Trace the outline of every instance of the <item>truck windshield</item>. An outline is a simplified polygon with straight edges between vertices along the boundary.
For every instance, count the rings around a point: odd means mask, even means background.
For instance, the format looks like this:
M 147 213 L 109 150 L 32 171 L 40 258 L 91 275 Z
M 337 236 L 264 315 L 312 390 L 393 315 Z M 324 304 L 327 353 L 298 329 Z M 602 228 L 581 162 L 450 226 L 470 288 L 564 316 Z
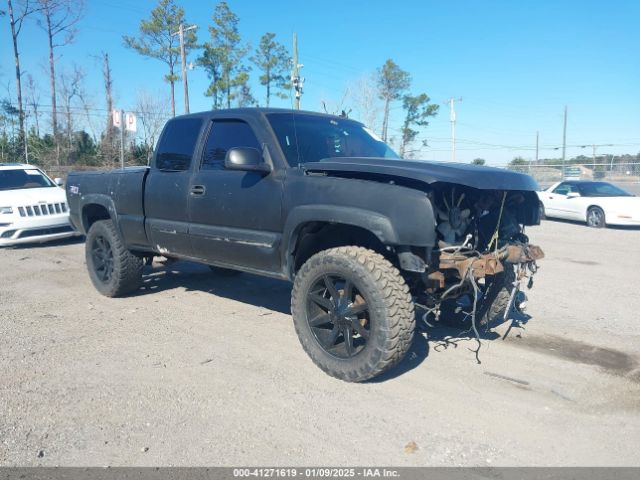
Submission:
M 290 166 L 294 166 L 306 162 L 316 162 L 322 159 L 340 157 L 379 157 L 398 159 L 398 155 L 369 129 L 358 122 L 347 119 L 342 119 L 310 114 L 293 113 L 267 113 L 267 117 Z
M 8 170 L 0 170 L 0 191 L 37 188 L 53 187 L 57 186 L 53 182 L 40 171 L 36 169 L 10 169 Z

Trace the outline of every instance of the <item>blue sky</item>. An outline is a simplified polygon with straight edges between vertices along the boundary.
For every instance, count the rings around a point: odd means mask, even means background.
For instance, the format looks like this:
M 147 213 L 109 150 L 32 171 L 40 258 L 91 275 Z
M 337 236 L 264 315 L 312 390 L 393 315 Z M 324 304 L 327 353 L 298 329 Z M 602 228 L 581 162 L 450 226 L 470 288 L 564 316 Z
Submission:
M 422 151 L 421 159 L 450 160 L 450 127 L 448 107 L 442 103 L 449 97 L 463 97 L 457 105 L 458 162 L 483 157 L 493 164 L 504 164 L 517 155 L 534 158 L 535 132 L 540 131 L 541 157 L 559 157 L 562 138 L 563 107 L 568 104 L 568 156 L 591 153 L 591 149 L 573 145 L 613 144 L 617 146 L 599 148 L 597 153 L 637 153 L 640 149 L 640 28 L 640 2 L 632 1 L 422 1 L 339 1 L 229 0 L 232 10 L 239 16 L 242 38 L 255 47 L 264 31 L 275 32 L 280 41 L 290 46 L 292 33 L 297 31 L 306 84 L 301 106 L 306 109 L 321 110 L 321 100 L 338 102 L 347 86 L 378 68 L 389 57 L 413 75 L 412 93 L 426 92 L 434 102 L 442 104 L 440 113 L 419 136 L 428 139 L 430 147 Z M 100 66 L 93 56 L 104 50 L 111 54 L 117 107 L 133 109 L 137 90 L 166 95 L 170 87 L 161 80 L 166 68 L 160 61 L 146 59 L 123 47 L 122 34 L 136 34 L 141 18 L 146 18 L 156 1 L 88 0 L 76 42 L 57 51 L 59 68 L 77 63 L 87 71 L 87 88 L 96 98 L 96 108 L 104 108 Z M 42 102 L 47 104 L 46 37 L 34 21 L 27 23 L 20 38 L 23 69 L 35 77 L 42 91 Z M 8 83 L 14 96 L 12 55 L 8 22 L 4 17 L 0 29 L 0 96 L 5 97 Z M 186 9 L 187 21 L 199 24 L 199 40 L 206 40 L 215 1 L 175 0 Z M 204 70 L 197 68 L 189 73 L 191 111 L 207 110 L 212 104 L 204 94 L 209 81 Z M 397 128 L 403 116 L 399 102 L 392 111 L 392 127 Z M 181 84 L 177 84 L 176 102 L 178 114 L 182 111 Z M 264 90 L 255 82 L 253 94 L 262 99 Z M 277 106 L 291 106 L 288 100 L 272 102 Z

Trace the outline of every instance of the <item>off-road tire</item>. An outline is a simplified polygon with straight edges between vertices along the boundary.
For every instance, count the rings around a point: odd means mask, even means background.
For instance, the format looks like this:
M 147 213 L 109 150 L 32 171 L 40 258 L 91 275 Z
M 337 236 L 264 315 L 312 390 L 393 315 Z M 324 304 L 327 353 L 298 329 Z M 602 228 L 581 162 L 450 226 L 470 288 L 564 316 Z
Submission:
M 414 305 L 407 285 L 397 269 L 381 255 L 369 249 L 353 246 L 327 249 L 314 255 L 306 261 L 296 275 L 293 288 L 291 307 L 295 329 L 303 348 L 315 364 L 329 375 L 348 382 L 361 382 L 375 377 L 393 367 L 402 360 L 412 344 L 415 327 Z M 349 358 L 340 358 L 332 355 L 323 349 L 313 333 L 307 319 L 308 293 L 319 277 L 332 274 L 341 276 L 356 284 L 370 308 L 370 335 L 365 346 L 356 356 Z
M 505 312 L 509 306 L 515 274 L 512 264 L 504 264 L 505 270 L 497 275 L 486 277 L 486 281 L 490 282 L 483 298 L 479 298 L 479 304 L 476 311 L 476 327 L 491 328 L 504 322 L 504 316 Z M 465 314 L 457 304 L 455 299 L 443 301 L 441 308 L 441 314 L 439 318 L 439 323 L 451 327 L 467 329 L 471 328 L 471 317 Z M 472 292 L 468 295 L 472 297 Z M 470 310 L 469 307 L 464 310 Z
M 212 265 L 209 265 L 209 270 L 210 268 L 211 272 L 218 276 L 225 277 L 233 277 L 238 275 L 242 273 L 241 271 L 237 270 L 220 267 Z
M 514 286 L 515 272 L 513 265 L 506 263 L 504 265 L 505 271 L 495 276 L 488 288 L 484 298 L 477 312 L 477 316 L 480 325 L 490 328 L 494 327 L 504 322 L 504 316 L 509 304 Z
M 142 282 L 142 275 L 144 259 L 131 253 L 125 246 L 112 220 L 100 220 L 91 225 L 86 237 L 85 250 L 85 257 L 90 279 L 97 290 L 103 295 L 110 297 L 119 297 L 138 289 Z M 113 256 L 113 270 L 109 279 L 104 281 L 98 276 L 92 253 L 92 248 L 97 238 L 101 238 L 110 245 Z

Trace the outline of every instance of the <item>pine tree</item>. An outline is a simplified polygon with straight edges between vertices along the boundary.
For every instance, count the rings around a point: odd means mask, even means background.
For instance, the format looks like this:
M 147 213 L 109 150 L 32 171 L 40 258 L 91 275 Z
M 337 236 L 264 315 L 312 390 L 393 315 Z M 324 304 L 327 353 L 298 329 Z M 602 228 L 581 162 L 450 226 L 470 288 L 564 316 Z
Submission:
M 403 96 L 403 108 L 405 111 L 405 118 L 401 130 L 401 142 L 399 152 L 400 156 L 404 158 L 407 151 L 407 146 L 415 139 L 419 132 L 411 127 L 419 127 L 428 125 L 428 118 L 436 115 L 440 105 L 429 103 L 430 99 L 427 94 L 423 93 L 417 96 L 407 95 Z
M 275 40 L 275 33 L 266 32 L 260 39 L 260 43 L 253 56 L 250 60 L 255 64 L 262 73 L 259 78 L 261 85 L 266 86 L 266 106 L 270 106 L 270 99 L 273 95 L 279 98 L 287 98 L 287 92 L 290 88 L 289 76 L 289 72 L 291 64 L 291 58 L 285 46 Z M 276 91 L 272 91 L 275 87 Z
M 205 94 L 214 98 L 213 108 L 216 109 L 224 105 L 230 109 L 232 101 L 240 96 L 249 79 L 248 72 L 249 68 L 243 64 L 243 60 L 248 50 L 247 46 L 242 45 L 238 28 L 239 18 L 230 9 L 227 3 L 223 1 L 216 5 L 212 19 L 214 24 L 208 28 L 212 40 L 203 44 L 203 54 L 198 60 L 199 64 L 205 67 L 211 80 L 211 84 Z
M 409 88 L 411 81 L 411 77 L 409 73 L 403 70 L 389 58 L 383 66 L 378 69 L 377 73 L 380 99 L 384 101 L 384 112 L 382 132 L 382 139 L 386 142 L 388 138 L 389 111 L 391 103 L 402 98 L 402 94 Z
M 141 55 L 157 59 L 167 64 L 170 72 L 163 78 L 170 84 L 172 113 L 175 117 L 175 82 L 180 78 L 175 70 L 180 60 L 180 49 L 178 35 L 171 35 L 178 31 L 180 23 L 186 23 L 184 9 L 178 6 L 171 0 L 160 0 L 156 7 L 151 11 L 151 19 L 140 21 L 140 32 L 138 37 L 122 36 L 125 46 L 134 50 Z M 196 47 L 196 36 L 193 30 L 185 31 L 184 37 L 185 53 Z

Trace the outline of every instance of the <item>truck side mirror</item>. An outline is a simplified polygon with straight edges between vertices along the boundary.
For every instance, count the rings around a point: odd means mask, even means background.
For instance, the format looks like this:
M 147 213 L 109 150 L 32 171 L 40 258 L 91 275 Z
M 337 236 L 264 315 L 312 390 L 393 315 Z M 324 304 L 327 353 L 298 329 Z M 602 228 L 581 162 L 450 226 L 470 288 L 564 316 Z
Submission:
M 228 150 L 225 159 L 225 168 L 232 170 L 251 171 L 266 173 L 271 172 L 271 166 L 265 162 L 262 154 L 258 149 L 249 147 L 236 147 Z
M 57 177 L 54 179 L 54 183 L 58 186 L 64 186 L 64 180 L 61 178 Z
M 571 199 L 572 198 L 577 198 L 581 196 L 578 192 L 570 192 L 567 194 L 567 198 Z

